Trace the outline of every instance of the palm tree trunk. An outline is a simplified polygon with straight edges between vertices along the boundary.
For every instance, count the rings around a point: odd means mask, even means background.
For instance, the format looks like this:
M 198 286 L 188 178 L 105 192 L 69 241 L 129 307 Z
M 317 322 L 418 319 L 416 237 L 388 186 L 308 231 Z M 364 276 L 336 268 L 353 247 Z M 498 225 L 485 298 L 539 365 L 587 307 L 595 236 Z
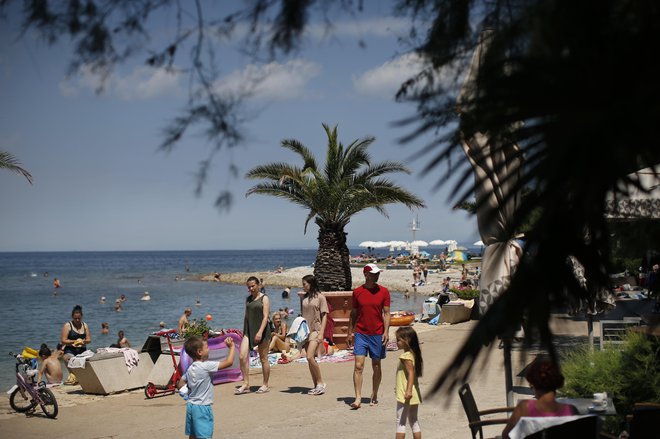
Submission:
M 317 222 L 319 229 L 318 238 L 319 248 L 315 264 L 314 273 L 318 280 L 319 286 L 322 291 L 347 291 L 352 289 L 352 279 L 350 267 L 350 254 L 346 242 L 346 234 L 343 225 L 333 224 L 321 224 Z

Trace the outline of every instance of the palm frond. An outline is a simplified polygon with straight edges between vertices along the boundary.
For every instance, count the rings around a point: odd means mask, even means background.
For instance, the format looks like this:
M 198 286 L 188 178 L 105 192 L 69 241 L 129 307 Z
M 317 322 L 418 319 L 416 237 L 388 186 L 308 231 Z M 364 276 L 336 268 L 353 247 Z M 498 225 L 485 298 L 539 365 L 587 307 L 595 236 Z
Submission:
M 18 173 L 26 178 L 30 184 L 33 184 L 33 178 L 29 171 L 23 168 L 21 164 L 14 155 L 8 152 L 4 151 L 0 151 L 0 169 L 6 169 L 12 172 Z
M 290 150 L 298 154 L 302 157 L 303 161 L 303 169 L 311 168 L 316 169 L 317 167 L 316 160 L 311 151 L 303 144 L 297 140 L 293 139 L 286 139 L 281 141 L 281 146 Z
M 253 168 L 246 173 L 246 178 L 255 179 L 266 179 L 278 181 L 284 176 L 293 177 L 302 175 L 302 169 L 283 162 L 281 163 L 272 163 L 264 165 L 260 165 Z

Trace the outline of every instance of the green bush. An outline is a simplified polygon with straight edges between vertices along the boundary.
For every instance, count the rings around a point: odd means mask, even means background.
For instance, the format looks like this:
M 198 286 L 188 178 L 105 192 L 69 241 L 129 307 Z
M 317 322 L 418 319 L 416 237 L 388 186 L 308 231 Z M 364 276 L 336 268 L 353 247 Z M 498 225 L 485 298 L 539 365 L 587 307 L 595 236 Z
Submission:
M 562 370 L 565 377 L 565 383 L 561 394 L 570 397 L 592 398 L 593 393 L 605 391 L 614 402 L 618 415 L 614 417 L 606 417 L 604 429 L 617 435 L 625 421 L 625 415 L 631 413 L 634 402 L 660 402 L 660 338 L 633 332 L 628 332 L 621 350 L 609 346 L 604 350 L 591 350 L 587 347 L 575 349 L 567 354 L 562 365 Z
M 188 323 L 188 324 L 183 330 L 182 335 L 184 339 L 194 336 L 198 336 L 202 337 L 209 332 L 210 328 L 208 325 L 206 320 L 201 320 L 193 319 L 193 321 Z
M 622 272 L 626 270 L 633 275 L 638 274 L 638 270 L 642 263 L 642 258 L 635 258 L 617 257 L 612 258 L 612 267 L 613 271 L 618 272 Z
M 463 289 L 451 288 L 448 290 L 456 294 L 460 299 L 465 300 L 478 299 L 480 294 L 479 290 L 473 289 Z
M 619 404 L 617 408 L 622 408 L 627 413 L 631 413 L 634 402 L 653 402 L 660 403 L 660 337 L 654 337 L 634 332 L 630 332 L 627 337 L 625 346 L 621 353 L 621 373 L 618 378 L 621 384 L 621 392 L 618 396 Z

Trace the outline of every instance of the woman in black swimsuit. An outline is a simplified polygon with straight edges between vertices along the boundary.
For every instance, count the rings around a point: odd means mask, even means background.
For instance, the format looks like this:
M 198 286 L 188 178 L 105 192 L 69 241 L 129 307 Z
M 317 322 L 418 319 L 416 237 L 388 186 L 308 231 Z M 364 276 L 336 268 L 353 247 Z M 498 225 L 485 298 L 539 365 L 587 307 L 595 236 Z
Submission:
M 76 305 L 72 311 L 72 319 L 63 325 L 61 333 L 61 342 L 64 347 L 64 360 L 68 362 L 68 359 L 81 353 L 86 350 L 86 345 L 91 342 L 91 335 L 88 325 L 82 321 L 83 314 L 81 305 Z

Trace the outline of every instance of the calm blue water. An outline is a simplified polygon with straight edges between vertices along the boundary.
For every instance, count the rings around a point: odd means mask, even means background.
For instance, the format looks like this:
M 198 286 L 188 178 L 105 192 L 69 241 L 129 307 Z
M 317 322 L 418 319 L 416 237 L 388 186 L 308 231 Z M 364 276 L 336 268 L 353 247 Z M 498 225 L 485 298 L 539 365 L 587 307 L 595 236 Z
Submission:
M 247 292 L 244 286 L 210 282 L 199 282 L 192 279 L 199 275 L 214 272 L 242 272 L 272 270 L 279 266 L 289 267 L 310 266 L 315 260 L 316 250 L 252 250 L 248 251 L 173 251 L 151 252 L 68 252 L 0 253 L 0 390 L 9 388 L 14 382 L 14 360 L 7 354 L 11 351 L 18 353 L 26 346 L 38 349 L 42 342 L 54 347 L 58 343 L 63 324 L 69 320 L 73 306 L 79 303 L 83 308 L 85 321 L 90 327 L 92 338 L 90 350 L 116 343 L 117 330 L 123 329 L 132 345 L 139 350 L 150 332 L 158 330 L 159 321 L 164 321 L 168 327 L 175 327 L 184 308 L 189 306 L 193 308 L 192 318 L 203 318 L 207 313 L 213 316 L 212 327 L 217 328 L 242 328 L 244 301 Z M 401 294 L 392 294 L 392 309 L 418 311 L 423 300 L 419 298 L 404 299 Z M 279 286 L 268 290 L 273 309 L 288 307 L 299 311 L 297 300 L 281 298 Z M 122 294 L 128 296 L 121 312 L 114 312 L 114 302 Z M 56 276 L 62 282 L 57 296 L 53 295 L 53 280 Z M 109 322 L 110 335 L 100 335 L 101 322 Z M 151 301 L 139 301 L 144 291 L 150 291 Z M 106 296 L 106 304 L 98 304 L 101 296 Z M 201 303 L 199 307 L 194 306 L 198 297 Z M 360 250 L 355 249 L 351 254 L 359 254 Z

